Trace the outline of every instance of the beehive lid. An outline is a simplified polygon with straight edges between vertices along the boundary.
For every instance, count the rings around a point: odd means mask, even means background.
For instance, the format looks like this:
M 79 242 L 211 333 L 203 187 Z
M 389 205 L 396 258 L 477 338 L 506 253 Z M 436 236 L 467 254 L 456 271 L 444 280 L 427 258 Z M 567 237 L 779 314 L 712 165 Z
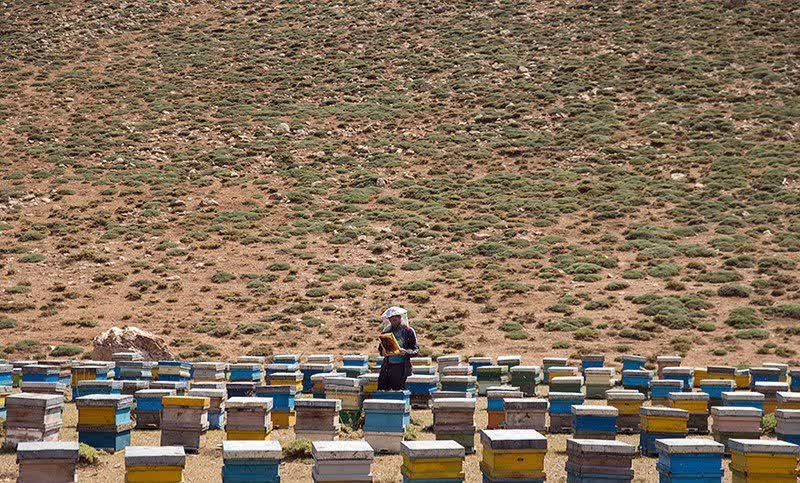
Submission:
M 227 368 L 228 364 L 223 362 L 197 362 L 192 364 L 192 366 L 196 371 L 197 369 L 206 370 L 223 371 Z
M 656 360 L 658 364 L 659 363 L 678 363 L 678 364 L 682 362 L 682 358 L 679 356 L 658 356 Z
M 656 439 L 656 446 L 657 450 L 670 454 L 723 454 L 724 450 L 724 445 L 713 440 L 696 438 L 669 438 L 665 439 Z
M 716 373 L 729 374 L 733 375 L 736 371 L 736 368 L 732 366 L 720 366 L 707 366 L 706 370 L 710 373 Z
M 781 419 L 787 421 L 800 421 L 800 410 L 782 409 L 776 409 L 775 414 L 777 419 Z
M 186 458 L 183 446 L 129 446 L 125 448 L 125 454 L 124 458 L 126 467 L 139 466 L 177 466 L 184 467 Z
M 728 387 L 732 388 L 735 386 L 735 382 L 733 380 L 725 379 L 705 379 L 700 382 L 700 387 L 709 386 L 717 386 Z
M 171 389 L 143 389 L 135 392 L 135 398 L 162 398 L 166 396 L 170 396 L 175 395 L 175 390 Z
M 469 358 L 469 363 L 492 363 L 492 357 L 474 356 Z
M 689 417 L 689 412 L 683 409 L 662 407 L 639 407 L 639 414 L 651 417 L 666 417 L 688 419 Z
M 253 397 L 233 397 L 227 400 L 226 405 L 227 409 L 257 408 L 267 411 L 271 410 L 273 406 L 273 398 Z
M 552 401 L 555 400 L 572 400 L 579 399 L 583 401 L 584 397 L 583 393 L 563 392 L 552 392 L 548 394 L 548 400 Z
M 262 441 L 235 441 L 227 440 L 223 442 L 223 459 L 228 460 L 281 460 L 282 448 L 280 442 L 276 440 Z
M 776 396 L 779 403 L 800 403 L 800 392 L 796 392 L 780 391 L 782 392 L 777 392 Z
M 210 403 L 209 399 L 204 397 L 178 396 L 167 396 L 162 399 L 162 404 L 166 406 L 193 407 L 209 407 Z
M 694 372 L 694 368 L 690 367 L 665 367 L 662 372 L 665 375 L 692 375 Z
M 650 387 L 676 387 L 683 388 L 683 381 L 671 379 L 655 379 L 650 381 Z
M 376 399 L 368 399 L 363 401 L 363 410 L 388 411 L 404 412 L 406 408 L 406 400 Z
M 567 450 L 569 453 L 588 454 L 601 454 L 614 455 L 631 456 L 636 453 L 636 447 L 622 441 L 610 440 L 578 439 L 569 438 L 567 441 Z
M 434 397 L 432 404 L 433 409 L 475 409 L 476 405 L 476 400 L 473 398 L 438 398 Z
M 757 392 L 762 392 L 760 391 L 768 392 L 789 391 L 789 384 L 784 382 L 771 382 L 761 381 L 755 383 L 755 388 Z
M 297 392 L 297 387 L 293 385 L 266 385 L 262 386 L 258 386 L 255 391 L 260 394 L 272 394 L 291 395 L 295 395 Z
M 611 406 L 591 405 L 572 405 L 571 410 L 572 414 L 578 416 L 586 416 L 609 417 L 614 417 L 618 416 L 619 410 L 616 408 Z
M 583 361 L 590 362 L 604 362 L 605 360 L 605 355 L 601 354 L 589 354 L 581 356 L 581 360 Z
M 547 358 L 543 358 L 543 364 L 547 365 L 550 364 L 555 364 L 565 366 L 568 362 L 568 358 L 558 357 L 545 357 Z
M 462 359 L 461 355 L 456 354 L 454 355 L 443 355 L 436 358 L 437 363 L 460 363 Z
M 401 448 L 400 453 L 405 456 L 412 459 L 419 458 L 465 458 L 465 448 L 456 442 L 451 440 L 428 440 L 426 441 L 405 441 L 401 443 Z
M 653 378 L 653 371 L 643 369 L 635 370 L 630 369 L 622 371 L 623 377 L 644 377 Z
M 667 395 L 670 400 L 677 401 L 683 400 L 684 401 L 707 401 L 711 398 L 707 393 L 701 392 L 671 392 Z
M 311 408 L 330 409 L 338 411 L 341 409 L 341 400 L 337 399 L 332 399 L 305 398 L 301 399 L 295 399 L 295 408 Z
M 312 354 L 306 357 L 307 363 L 316 364 L 332 364 L 334 360 L 334 356 L 331 354 Z
M 622 358 L 623 361 L 639 362 L 643 363 L 647 360 L 644 356 L 634 355 L 623 355 Z
M 731 391 L 729 392 L 723 392 L 722 395 L 723 400 L 732 401 L 765 401 L 765 395 L 757 392 L 745 391 Z
M 480 436 L 481 444 L 494 450 L 516 450 L 535 449 L 546 450 L 547 446 L 547 438 L 535 430 L 517 429 L 503 429 L 501 430 L 484 430 L 480 431 Z
M 17 447 L 16 453 L 17 457 L 17 461 L 42 459 L 45 460 L 70 460 L 77 463 L 79 456 L 79 443 L 76 441 L 53 441 L 51 442 L 20 442 Z
M 711 415 L 715 417 L 761 417 L 763 412 L 761 409 L 749 407 L 715 406 L 711 408 Z
M 774 440 L 746 439 L 728 439 L 728 446 L 730 450 L 745 453 L 781 454 L 800 455 L 800 446 L 790 443 L 784 441 Z
M 203 388 L 194 388 L 189 390 L 188 395 L 192 397 L 220 398 L 227 398 L 227 392 L 225 389 Z
M 541 372 L 541 367 L 534 365 L 516 365 L 518 366 L 511 367 L 510 370 L 511 373 L 530 373 L 537 374 Z
M 318 461 L 339 460 L 372 460 L 374 456 L 374 452 L 372 448 L 366 441 L 360 440 L 346 441 L 314 441 L 312 444 L 312 455 L 314 459 Z
M 586 368 L 583 373 L 587 376 L 592 375 L 602 375 L 613 376 L 615 373 L 615 369 L 612 367 L 596 367 L 592 368 Z
M 606 391 L 606 399 L 609 401 L 643 401 L 646 399 L 644 394 L 634 390 L 628 391 L 612 390 Z
M 33 393 L 18 393 L 6 397 L 5 403 L 6 407 L 12 406 L 35 407 L 42 407 L 46 408 L 63 405 L 64 401 L 63 395 L 57 394 Z
M 538 398 L 506 398 L 504 401 L 504 410 L 546 410 L 548 406 L 548 402 L 546 399 Z

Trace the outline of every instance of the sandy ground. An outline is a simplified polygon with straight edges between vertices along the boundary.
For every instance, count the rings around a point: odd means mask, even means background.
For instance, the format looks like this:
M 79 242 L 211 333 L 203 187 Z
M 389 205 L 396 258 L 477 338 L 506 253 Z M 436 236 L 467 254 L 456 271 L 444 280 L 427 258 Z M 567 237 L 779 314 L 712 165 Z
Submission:
M 224 439 L 224 431 L 215 430 L 208 432 L 204 446 L 199 454 L 188 456 L 184 474 L 186 482 L 204 482 L 221 481 L 221 469 L 222 465 L 221 444 Z M 79 468 L 78 481 L 124 481 L 124 451 L 111 455 L 103 454 L 99 465 Z M 567 435 L 548 435 L 548 451 L 545 463 L 548 481 L 565 482 L 566 443 Z M 376 456 L 372 469 L 376 482 L 401 482 L 400 467 L 403 459 L 398 455 Z M 312 460 L 295 460 L 281 464 L 280 474 L 284 482 L 302 482 L 311 481 Z M 633 463 L 636 482 L 657 482 L 656 458 L 637 457 Z M 64 426 L 61 432 L 61 440 L 76 440 L 77 411 L 74 404 L 67 403 L 64 413 Z M 17 469 L 14 453 L 0 454 L 0 481 L 16 481 Z M 466 482 L 481 482 L 480 466 L 480 449 L 475 454 L 467 456 L 465 462 Z M 143 431 L 135 430 L 132 435 L 132 445 L 160 445 L 160 432 L 156 430 Z M 486 398 L 479 398 L 475 424 L 481 429 L 487 427 Z M 274 430 L 271 437 L 284 443 L 294 439 L 293 430 Z M 427 425 L 432 423 L 432 411 L 413 410 L 412 417 Z M 638 444 L 638 436 L 620 434 L 617 439 L 634 445 Z M 427 432 L 419 432 L 420 439 L 434 439 L 434 434 Z M 730 482 L 731 478 L 727 467 L 729 462 L 723 461 L 726 473 L 723 481 Z M 603 401 L 588 401 L 587 404 L 603 404 Z

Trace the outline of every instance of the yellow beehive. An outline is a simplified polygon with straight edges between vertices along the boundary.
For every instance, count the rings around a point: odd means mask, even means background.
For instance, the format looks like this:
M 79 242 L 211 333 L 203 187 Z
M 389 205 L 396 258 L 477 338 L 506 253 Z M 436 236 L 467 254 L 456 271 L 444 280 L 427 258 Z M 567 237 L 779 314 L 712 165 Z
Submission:
M 737 372 L 734 379 L 735 383 L 737 389 L 742 389 L 749 388 L 750 384 L 750 376 L 748 372 Z
M 545 479 L 544 461 L 547 450 L 547 439 L 536 431 L 530 430 L 481 430 L 482 458 L 480 465 L 481 471 L 487 476 L 492 479 L 518 478 L 523 479 Z
M 125 453 L 125 466 L 126 470 L 125 481 L 129 483 L 183 483 L 183 470 L 185 466 L 185 452 L 183 447 L 177 446 L 156 447 L 148 446 L 127 446 Z
M 112 406 L 99 407 L 97 406 L 78 406 L 78 423 L 82 425 L 116 425 L 116 408 Z
M 693 374 L 693 387 L 698 388 L 700 387 L 700 382 L 704 380 L 709 378 L 709 374 L 706 368 L 695 368 Z
M 463 470 L 463 460 L 460 458 L 417 458 L 411 459 L 407 455 L 403 455 L 403 463 L 401 469 L 401 473 L 408 478 L 415 479 L 462 479 L 466 476 Z
M 708 414 L 708 402 L 705 400 L 670 400 L 670 407 L 686 410 L 691 414 Z
M 178 396 L 164 396 L 162 399 L 162 405 L 165 406 L 190 407 L 208 408 L 210 405 L 210 398 L 206 397 Z
M 684 410 L 672 408 L 641 407 L 640 412 L 641 419 L 640 426 L 641 430 L 653 433 L 687 433 L 687 425 L 689 413 Z
M 330 391 L 326 393 L 326 399 L 339 399 L 341 402 L 341 407 L 344 409 L 352 409 L 360 407 L 359 394 L 351 392 L 344 392 Z
M 369 382 L 363 386 L 362 387 L 364 392 L 368 393 L 372 393 L 377 391 L 378 389 L 378 385 L 377 381 L 372 381 L 370 382 Z
M 737 439 L 733 439 L 728 442 L 731 454 L 730 468 L 734 477 L 734 481 L 761 482 L 789 482 L 796 483 L 798 474 L 797 467 L 800 456 L 800 449 L 795 445 L 781 441 Z
M 302 383 L 302 379 L 298 381 L 294 378 L 289 379 L 287 378 L 282 378 L 272 376 L 274 377 L 270 377 L 269 382 L 270 385 L 279 386 L 277 385 L 284 386 L 294 386 L 299 393 L 303 388 Z
M 226 439 L 230 441 L 239 440 L 259 441 L 260 440 L 269 440 L 271 431 L 266 429 L 258 429 L 254 430 L 226 430 Z
M 177 466 L 136 466 L 126 468 L 126 477 L 125 482 L 130 483 L 179 483 L 183 482 L 183 467 Z
M 283 428 L 294 427 L 296 420 L 296 412 L 293 410 L 272 410 L 271 413 L 272 422 L 275 427 Z
M 642 405 L 642 401 L 609 400 L 607 405 L 617 408 L 620 415 L 638 414 L 639 409 Z

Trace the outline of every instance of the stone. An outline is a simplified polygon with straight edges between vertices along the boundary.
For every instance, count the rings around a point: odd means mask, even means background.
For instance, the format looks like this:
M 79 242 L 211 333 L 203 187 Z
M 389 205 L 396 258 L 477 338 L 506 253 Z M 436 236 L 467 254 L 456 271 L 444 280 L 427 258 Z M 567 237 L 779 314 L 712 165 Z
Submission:
M 170 360 L 174 359 L 168 348 L 166 341 L 160 337 L 134 326 L 126 326 L 122 328 L 112 327 L 94 338 L 93 345 L 92 358 L 96 360 L 112 360 L 113 353 L 126 352 L 135 352 L 141 354 L 142 359 L 150 361 L 165 360 Z

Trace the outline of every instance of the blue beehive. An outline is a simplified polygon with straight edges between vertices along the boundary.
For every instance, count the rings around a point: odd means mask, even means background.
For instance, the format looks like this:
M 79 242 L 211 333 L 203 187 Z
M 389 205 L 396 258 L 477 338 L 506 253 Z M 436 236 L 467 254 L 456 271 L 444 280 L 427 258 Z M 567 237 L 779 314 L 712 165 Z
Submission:
M 476 394 L 476 385 L 477 379 L 475 376 L 461 375 L 447 375 L 440 378 L 441 391 L 448 391 L 468 393 L 472 395 Z
M 35 364 L 31 365 L 23 366 L 22 371 L 22 382 L 41 382 L 56 383 L 60 382 L 60 369 L 57 367 L 41 365 L 42 364 Z
M 656 399 L 667 400 L 670 392 L 682 392 L 683 388 L 683 381 L 674 379 L 669 380 L 661 379 L 655 379 L 650 382 L 650 395 L 651 399 Z
M 618 409 L 610 406 L 590 405 L 572 405 L 571 410 L 573 417 L 573 431 L 576 438 L 603 439 L 612 439 L 616 438 Z
M 313 383 L 311 377 L 316 374 L 328 373 L 333 371 L 333 364 L 327 363 L 307 363 L 299 365 L 299 369 L 303 376 L 303 386 L 302 393 L 312 393 Z
M 296 387 L 288 385 L 268 385 L 264 386 L 259 386 L 255 388 L 255 397 L 273 398 L 273 410 L 278 411 L 285 411 L 294 410 L 295 405 Z
M 237 363 L 230 365 L 230 381 L 235 382 L 257 382 L 261 380 L 262 376 L 262 368 L 260 364 L 256 363 Z
M 548 407 L 548 413 L 559 415 L 571 415 L 571 407 L 574 405 L 581 405 L 584 401 L 584 395 L 581 393 L 559 393 L 555 392 L 548 395 L 549 406 Z
M 601 368 L 604 366 L 605 356 L 601 354 L 589 354 L 581 356 L 581 372 L 588 368 Z
M 664 380 L 677 380 L 682 382 L 682 388 L 678 391 L 685 392 L 691 392 L 693 387 L 694 377 L 694 369 L 690 367 L 665 367 L 662 372 Z M 670 392 L 676 392 L 675 390 Z
M 403 433 L 405 429 L 404 418 L 406 408 L 406 404 L 404 400 L 380 399 L 368 399 L 363 402 L 363 407 L 365 418 L 364 426 L 363 428 L 365 432 L 383 432 Z
M 373 399 L 396 400 L 401 400 L 405 402 L 405 409 L 403 419 L 403 424 L 407 427 L 410 423 L 410 413 L 411 409 L 410 398 L 410 391 L 406 390 L 400 391 L 376 391 L 371 394 L 370 398 Z
M 707 439 L 681 438 L 657 440 L 655 445 L 658 452 L 658 461 L 659 483 L 721 483 L 723 475 L 722 460 L 725 445 Z
M 272 356 L 272 363 L 281 364 L 299 364 L 300 356 L 296 354 L 279 354 Z
M 723 406 L 730 407 L 747 407 L 759 409 L 763 412 L 764 408 L 765 396 L 761 393 L 745 391 L 735 391 L 731 392 L 722 392 L 722 398 Z
M 411 395 L 420 394 L 429 394 L 433 392 L 437 389 L 437 381 L 436 376 L 428 375 L 411 375 L 407 380 L 406 387 Z
M 494 365 L 491 357 L 485 357 L 475 356 L 469 358 L 469 363 L 472 368 L 472 372 L 474 375 L 479 367 Z
M 343 364 L 339 370 L 345 373 L 347 378 L 357 378 L 360 376 L 369 372 L 368 361 L 368 356 L 364 355 L 346 355 L 342 357 Z
M 130 445 L 130 431 L 133 426 L 130 415 L 133 399 L 131 395 L 112 395 L 101 394 L 81 397 L 75 400 L 78 411 L 78 421 L 77 428 L 79 441 L 95 448 L 111 452 L 118 451 Z
M 267 483 L 280 483 L 279 468 L 282 449 L 278 441 L 272 440 L 268 441 L 223 441 L 223 456 L 222 479 L 223 483 L 250 483 L 254 482 Z
M 623 370 L 622 375 L 622 385 L 624 389 L 637 390 L 645 395 L 649 393 L 650 383 L 653 377 L 653 372 L 648 370 Z
M 4 364 L 0 364 L 0 386 L 13 386 L 13 364 L 8 364 L 2 363 Z
M 800 369 L 792 369 L 789 371 L 790 379 L 790 391 L 795 392 L 800 392 Z
M 88 395 L 97 394 L 121 394 L 123 385 L 122 381 L 104 380 L 86 380 L 82 381 L 79 381 L 77 386 L 73 392 L 73 398 L 76 398 Z
M 191 376 L 191 364 L 187 362 L 177 361 L 158 361 L 158 381 L 184 382 L 188 382 Z
M 249 382 L 240 381 L 236 382 L 229 382 L 226 384 L 227 398 L 238 397 L 250 397 L 254 396 L 255 392 L 256 382 Z
M 162 389 L 144 389 L 136 391 L 135 395 L 136 407 L 136 411 L 163 411 L 162 398 L 166 395 L 174 395 L 174 391 Z
M 780 382 L 781 374 L 781 369 L 774 367 L 755 367 L 749 369 L 750 375 L 750 387 L 752 391 L 758 382 Z
M 708 394 L 711 401 L 722 401 L 722 392 L 730 392 L 734 390 L 735 384 L 733 380 L 721 379 L 706 379 L 700 382 L 700 390 L 705 393 Z
M 644 370 L 645 368 L 646 358 L 642 356 L 634 355 L 622 355 L 622 371 L 631 370 Z

